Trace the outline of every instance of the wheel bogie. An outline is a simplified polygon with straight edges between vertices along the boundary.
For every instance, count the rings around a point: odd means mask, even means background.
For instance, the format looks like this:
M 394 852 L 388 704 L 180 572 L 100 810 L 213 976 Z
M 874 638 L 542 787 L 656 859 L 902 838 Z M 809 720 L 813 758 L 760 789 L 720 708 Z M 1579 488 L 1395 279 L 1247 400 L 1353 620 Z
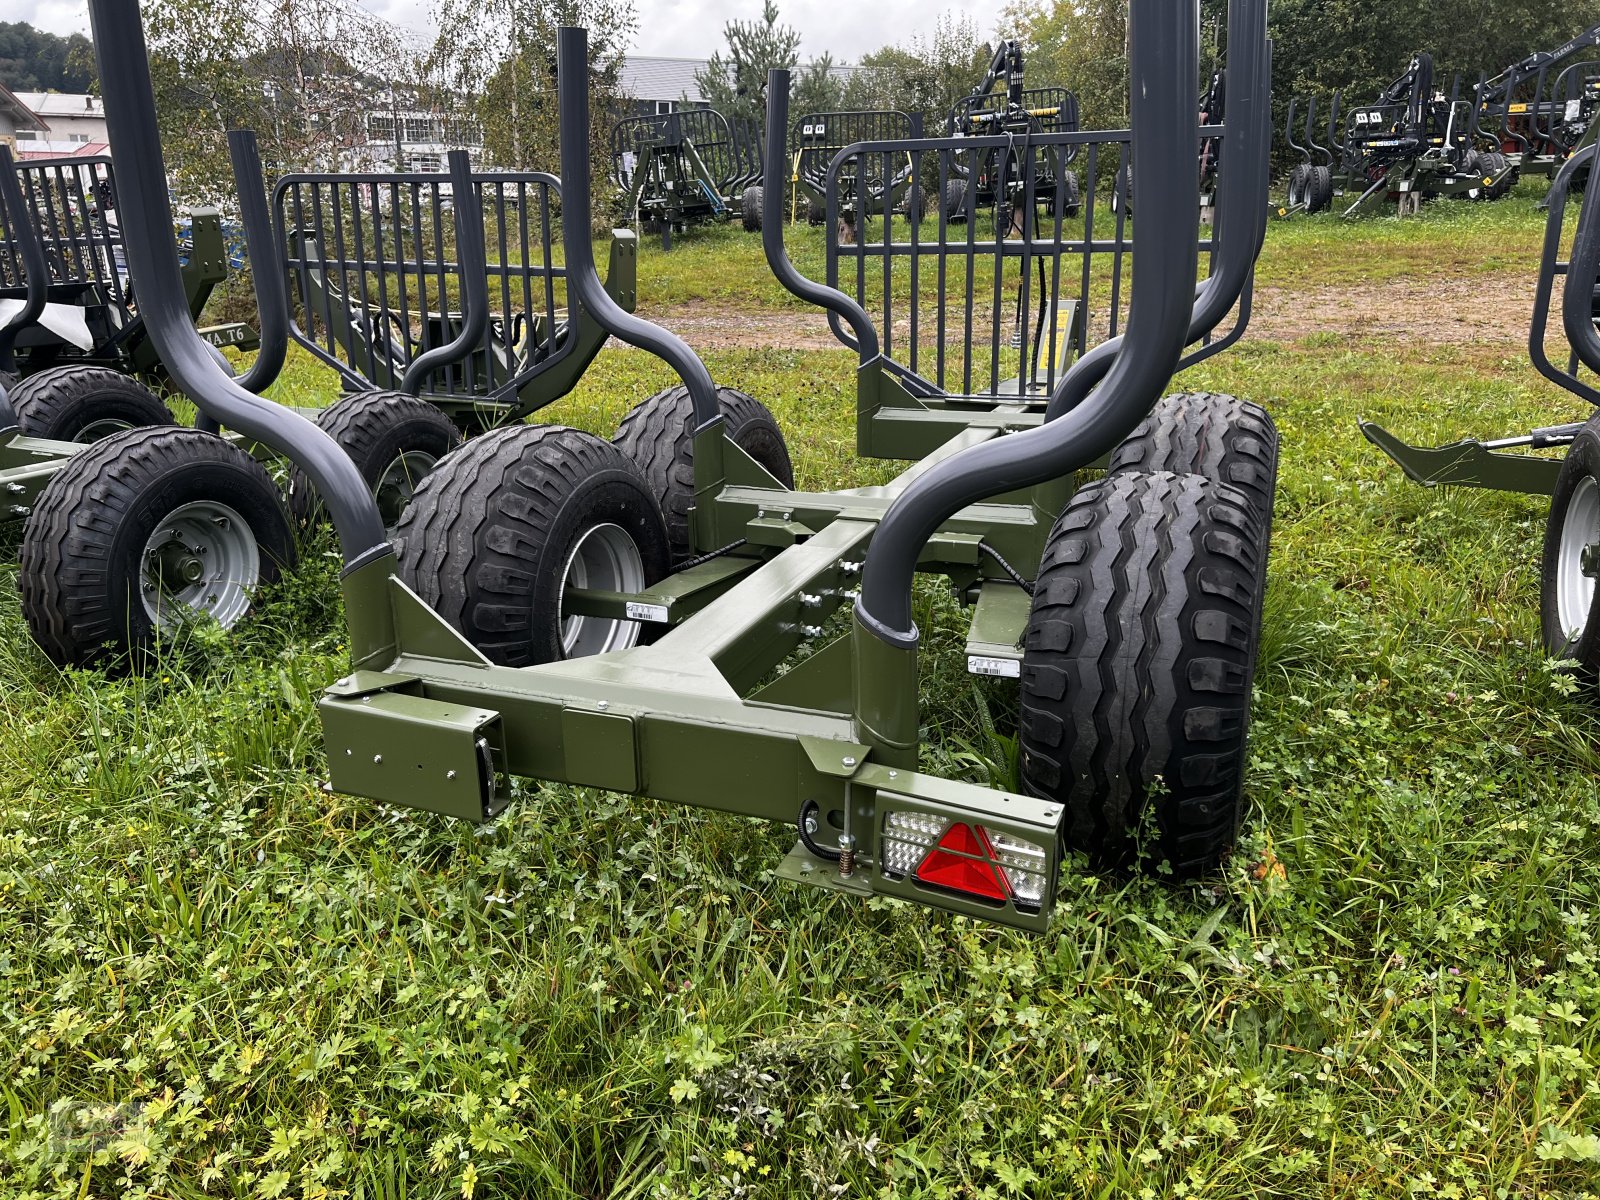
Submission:
M 637 593 L 660 579 L 668 569 L 667 533 L 660 509 L 634 464 L 615 446 L 590 434 L 557 426 L 512 426 L 469 442 L 442 461 L 424 481 L 401 519 L 395 538 L 401 579 L 493 663 L 526 666 L 630 648 L 649 632 L 640 621 L 571 612 L 571 589 Z
M 354 462 L 378 504 L 385 527 L 393 530 L 420 483 L 436 463 L 462 442 L 460 431 L 441 410 L 421 399 L 400 392 L 372 391 L 348 394 L 317 414 L 315 421 Z M 291 474 L 287 488 L 290 511 L 301 524 L 310 525 L 321 513 L 321 503 L 308 476 L 296 467 Z
M 139 666 L 196 619 L 206 618 L 229 628 L 246 616 L 259 589 L 275 582 L 295 561 L 294 544 L 277 488 L 263 467 L 240 448 L 207 432 L 173 426 L 133 429 L 111 434 L 65 462 L 43 489 L 23 529 L 19 581 L 24 615 L 37 641 L 51 659 L 66 666 Z
M 693 435 L 693 403 L 686 387 L 679 385 L 651 396 L 626 414 L 612 441 L 638 467 L 664 513 L 674 562 L 682 561 L 694 553 L 690 531 L 690 512 L 694 496 Z M 766 407 L 749 395 L 732 388 L 717 389 L 727 439 L 751 456 L 785 488 L 794 487 L 793 466 L 781 431 Z

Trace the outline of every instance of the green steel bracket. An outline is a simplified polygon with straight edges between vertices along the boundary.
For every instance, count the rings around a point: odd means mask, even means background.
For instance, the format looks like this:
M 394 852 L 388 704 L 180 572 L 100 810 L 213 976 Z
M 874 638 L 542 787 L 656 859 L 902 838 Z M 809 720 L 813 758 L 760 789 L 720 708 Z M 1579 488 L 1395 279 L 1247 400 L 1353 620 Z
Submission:
M 606 617 L 670 625 L 679 624 L 731 589 L 739 580 L 761 565 L 763 560 L 729 554 L 673 574 L 648 590 L 638 593 L 607 592 L 596 589 L 569 588 L 563 595 L 563 610 L 574 615 Z
M 846 779 L 852 779 L 860 773 L 870 753 L 870 747 L 864 744 L 802 735 L 797 739 L 818 774 Z
M 1023 654 L 1022 643 L 1031 614 L 1032 596 L 1013 583 L 988 580 L 983 583 L 972 616 L 966 644 L 968 672 L 977 675 L 1020 679 Z
M 1496 453 L 1484 443 L 1470 438 L 1435 448 L 1409 446 L 1373 422 L 1361 421 L 1359 425 L 1364 435 L 1399 465 L 1409 479 L 1429 488 L 1443 484 L 1548 496 L 1553 495 L 1561 466 L 1561 460 L 1529 454 Z
M 781 512 L 777 515 L 764 515 L 756 517 L 747 523 L 745 536 L 751 544 L 782 549 L 792 546 L 814 535 L 816 531 L 806 524 L 789 519 L 787 513 Z
M 780 863 L 775 873 L 778 878 L 790 882 L 823 888 L 863 899 L 871 898 L 875 894 L 870 875 L 864 870 L 858 871 L 847 877 L 841 877 L 836 863 L 813 855 L 799 842 Z
M 851 675 L 851 637 L 843 635 L 833 640 L 752 693 L 749 702 L 769 704 L 781 707 L 828 712 L 849 716 L 852 708 Z
M 80 444 L 25 437 L 15 432 L 0 439 L 0 524 L 25 519 L 48 481 L 70 457 L 85 448 Z
M 328 689 L 319 704 L 332 788 L 337 791 L 477 822 L 493 816 L 507 800 L 497 787 L 498 762 L 503 756 L 503 736 L 497 711 L 437 701 L 415 694 L 416 676 L 389 676 L 397 690 L 374 686 L 379 672 L 358 672 Z
M 933 565 L 977 565 L 981 559 L 980 545 L 984 540 L 984 535 L 974 532 L 941 531 L 929 540 L 919 557 L 919 570 L 924 562 Z

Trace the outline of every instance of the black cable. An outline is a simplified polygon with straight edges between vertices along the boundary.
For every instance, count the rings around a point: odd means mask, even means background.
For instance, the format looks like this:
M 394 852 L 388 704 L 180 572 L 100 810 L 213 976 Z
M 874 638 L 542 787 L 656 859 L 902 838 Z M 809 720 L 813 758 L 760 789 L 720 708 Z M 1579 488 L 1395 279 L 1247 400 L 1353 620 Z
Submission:
M 741 538 L 721 548 L 679 564 L 673 570 L 681 571 L 698 566 L 730 553 L 735 550 L 740 548 L 747 544 L 748 539 Z
M 802 803 L 797 821 L 797 829 L 800 840 L 810 853 L 822 859 L 837 862 L 842 858 L 839 850 L 824 847 L 815 842 L 811 833 L 807 827 L 808 820 L 814 815 L 820 817 L 820 807 L 814 799 L 808 799 Z
M 1031 596 L 1034 594 L 1035 586 L 1034 582 L 1027 580 L 996 550 L 986 542 L 980 541 L 977 548 L 991 558 L 1009 578 Z

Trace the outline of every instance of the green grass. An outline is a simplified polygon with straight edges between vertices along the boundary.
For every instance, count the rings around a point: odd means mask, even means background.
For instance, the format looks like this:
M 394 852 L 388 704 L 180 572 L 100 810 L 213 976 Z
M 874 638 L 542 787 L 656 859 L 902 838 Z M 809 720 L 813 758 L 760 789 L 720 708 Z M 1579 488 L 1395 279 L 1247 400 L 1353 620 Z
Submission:
M 1266 402 L 1284 445 L 1243 844 L 1226 871 L 1192 886 L 1066 871 L 1051 932 L 1034 938 L 891 902 L 859 903 L 774 882 L 784 831 L 603 793 L 529 784 L 505 816 L 481 830 L 324 792 L 314 697 L 346 665 L 330 545 L 235 636 L 198 635 L 143 680 L 52 670 L 32 648 L 8 579 L 0 594 L 0 1195 L 13 1196 L 964 1197 L 1579 1197 L 1600 1191 L 1600 754 L 1594 705 L 1536 647 L 1537 555 L 1544 514 L 1534 499 L 1414 488 L 1355 429 L 1367 415 L 1416 440 L 1503 433 L 1582 412 L 1500 349 L 1313 337 L 1285 344 L 1249 340 L 1181 380 Z M 1358 284 L 1476 269 L 1493 246 L 1528 283 L 1541 220 L 1526 189 L 1504 207 L 1440 207 L 1417 220 L 1275 224 L 1262 263 L 1269 281 Z M 750 349 L 708 355 L 716 378 L 768 399 L 788 432 L 803 487 L 873 482 L 893 468 L 853 460 L 851 356 Z M 959 668 L 960 614 L 928 588 L 917 617 L 932 634 L 922 693 L 935 763 L 976 777 L 1005 770 L 1012 699 L 997 683 L 976 690 Z M 719 231 L 641 255 L 642 294 L 764 308 L 773 298 L 744 235 Z M 602 433 L 668 376 L 642 353 L 609 351 L 556 416 Z M 328 383 L 299 356 L 278 388 L 283 399 L 323 402 Z

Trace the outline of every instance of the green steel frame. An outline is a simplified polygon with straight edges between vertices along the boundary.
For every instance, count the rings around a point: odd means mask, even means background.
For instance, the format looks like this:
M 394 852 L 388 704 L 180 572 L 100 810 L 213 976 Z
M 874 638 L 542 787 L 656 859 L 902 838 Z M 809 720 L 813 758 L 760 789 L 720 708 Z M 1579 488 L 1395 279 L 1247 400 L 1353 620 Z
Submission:
M 1582 421 L 1543 428 L 1487 441 L 1470 437 L 1432 449 L 1408 444 L 1377 424 L 1363 420 L 1359 424 L 1364 435 L 1399 465 L 1408 478 L 1424 486 L 1450 485 L 1548 496 L 1554 494 L 1561 459 L 1517 451 L 1565 449 L 1582 427 Z M 1589 172 L 1598 149 L 1592 141 L 1564 162 L 1552 182 L 1528 341 L 1529 358 L 1541 375 L 1578 397 L 1600 408 L 1600 390 L 1579 376 L 1580 366 L 1588 365 L 1575 352 L 1564 365 L 1551 362 L 1546 350 L 1555 280 L 1562 276 L 1571 287 L 1571 263 L 1561 258 L 1567 215 L 1567 200 L 1575 174 Z M 1587 306 L 1590 322 L 1600 313 L 1592 295 Z M 1563 321 L 1572 319 L 1565 309 L 1571 301 L 1563 296 Z M 1568 340 L 1576 344 L 1569 329 Z
M 201 407 L 218 421 L 283 450 L 312 477 L 340 536 L 353 669 L 329 688 L 319 704 L 334 789 L 480 821 L 508 802 L 507 775 L 620 791 L 791 824 L 808 801 L 853 855 L 834 863 L 797 846 L 780 867 L 782 876 L 853 894 L 894 896 L 1036 931 L 1047 927 L 1062 853 L 1059 804 L 919 772 L 918 635 L 909 622 L 910 569 L 942 575 L 978 604 L 977 628 L 1014 651 L 1028 610 L 1020 589 L 983 564 L 980 539 L 1030 569 L 1077 471 L 1150 411 L 1197 326 L 1208 330 L 1236 303 L 1259 243 L 1270 71 L 1263 0 L 1232 0 L 1229 71 L 1237 74 L 1228 203 L 1251 216 L 1225 248 L 1233 261 L 1191 296 L 1198 262 L 1192 216 L 1199 200 L 1195 173 L 1198 6 L 1178 22 L 1162 0 L 1132 2 L 1132 152 L 1151 190 L 1148 243 L 1134 264 L 1129 332 L 1079 363 L 1074 378 L 1095 393 L 1087 402 L 1064 382 L 1056 401 L 1082 409 L 1027 432 L 1009 433 L 1006 420 L 965 420 L 890 485 L 823 494 L 786 489 L 728 439 L 707 369 L 679 339 L 606 303 L 590 251 L 584 31 L 564 28 L 559 38 L 566 263 L 585 307 L 616 336 L 664 357 L 684 379 L 695 405 L 693 542 L 697 549 L 742 547 L 679 571 L 644 594 L 569 593 L 583 612 L 624 612 L 668 627 L 653 645 L 522 669 L 493 665 L 403 583 L 364 484 L 329 441 L 222 378 L 185 329 L 170 301 L 171 269 L 151 247 L 138 247 L 140 275 L 151 279 L 155 325 Z M 900 812 L 979 822 L 1039 846 L 1045 890 L 1037 903 L 975 901 L 892 874 L 877 851 L 887 821 Z M 148 220 L 159 185 L 159 158 L 136 0 L 90 0 L 115 150 L 145 159 L 127 207 Z M 769 81 L 768 141 L 782 140 L 789 76 L 775 71 Z M 818 648 L 774 680 L 771 672 L 805 641 Z M 848 629 L 830 638 L 827 619 L 853 600 Z M 985 500 L 948 503 L 951 482 Z M 810 284 L 831 307 L 849 298 Z M 990 588 L 1010 594 L 985 604 Z

